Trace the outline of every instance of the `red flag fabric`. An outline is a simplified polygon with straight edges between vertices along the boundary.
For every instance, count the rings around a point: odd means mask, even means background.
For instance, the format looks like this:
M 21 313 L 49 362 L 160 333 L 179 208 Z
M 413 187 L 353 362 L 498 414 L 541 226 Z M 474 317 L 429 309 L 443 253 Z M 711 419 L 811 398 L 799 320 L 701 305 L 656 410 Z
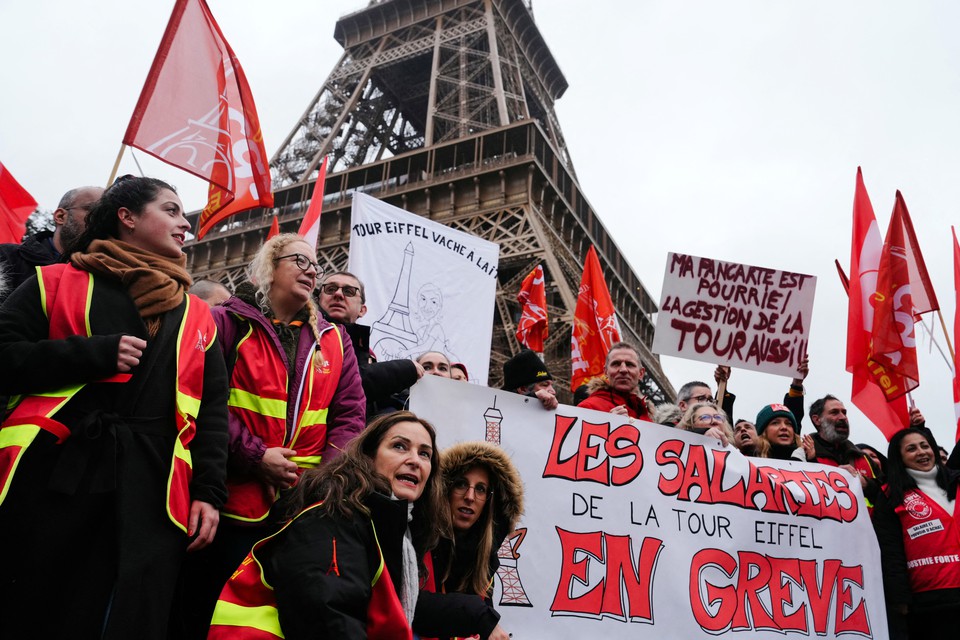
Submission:
M 306 214 L 302 220 L 298 233 L 312 246 L 316 249 L 318 245 L 318 241 L 320 226 L 320 218 L 322 211 L 325 183 L 327 163 L 327 158 L 325 157 L 320 167 L 312 198 Z
M 913 390 L 920 384 L 916 349 L 914 321 L 919 315 L 939 308 L 919 247 L 909 214 L 901 193 L 897 190 L 896 199 L 880 261 L 875 298 L 872 334 L 871 361 L 882 364 L 888 375 L 893 373 L 896 383 L 883 388 L 890 398 L 896 398 Z
M 572 367 L 571 390 L 575 390 L 590 379 L 603 374 L 606 355 L 611 345 L 621 340 L 620 331 L 612 302 L 595 249 L 591 246 L 587 253 L 575 311 L 572 335 Z
M 268 163 L 254 102 L 242 69 L 204 0 L 177 0 L 174 9 L 123 140 L 124 144 L 138 148 L 168 163 L 210 182 L 208 202 L 199 219 L 198 237 L 202 238 L 209 229 L 229 215 L 256 206 L 273 207 L 273 200 Z
M 538 265 L 523 281 L 517 299 L 522 308 L 522 314 L 517 326 L 516 337 L 519 343 L 534 351 L 540 353 L 544 352 L 544 342 L 548 335 L 548 325 L 544 277 L 542 265 Z
M 954 322 L 954 368 L 953 391 L 955 414 L 957 422 L 955 442 L 960 442 L 960 345 L 956 342 L 960 334 L 960 247 L 958 243 L 955 229 L 951 227 L 953 236 L 954 278 L 956 304 Z
M 851 253 L 848 310 L 846 368 L 853 376 L 851 400 L 881 431 L 888 440 L 898 431 L 909 424 L 909 419 L 905 397 L 901 396 L 889 401 L 880 384 L 890 385 L 895 384 L 892 374 L 887 374 L 882 365 L 869 362 L 871 336 L 873 328 L 873 308 L 870 304 L 877 290 L 877 274 L 883 245 L 873 209 L 863 182 L 861 171 L 858 167 L 853 213 L 853 228 Z
M 37 209 L 37 202 L 15 179 L 0 162 L 0 218 L 0 243 L 20 243 L 26 231 L 25 223 L 27 218 Z
M 278 219 L 277 215 L 274 215 L 272 220 L 271 227 L 266 238 L 268 240 L 279 234 L 279 228 Z

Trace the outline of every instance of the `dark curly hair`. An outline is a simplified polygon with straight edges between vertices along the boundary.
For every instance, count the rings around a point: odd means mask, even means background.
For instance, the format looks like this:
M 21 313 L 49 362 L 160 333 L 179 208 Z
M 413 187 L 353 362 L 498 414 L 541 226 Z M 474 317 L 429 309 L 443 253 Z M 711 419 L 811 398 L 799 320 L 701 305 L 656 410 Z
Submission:
M 176 188 L 165 182 L 155 178 L 128 176 L 122 176 L 106 189 L 87 217 L 86 228 L 78 237 L 65 248 L 64 255 L 68 256 L 75 252 L 84 252 L 93 240 L 119 237 L 119 224 L 118 211 L 123 207 L 138 215 L 142 213 L 146 205 L 157 198 L 161 190 L 168 189 L 176 194 Z
M 909 490 L 917 488 L 917 483 L 908 473 L 900 450 L 902 441 L 909 435 L 918 434 L 926 440 L 930 447 L 935 464 L 937 484 L 946 491 L 949 499 L 954 500 L 956 496 L 957 486 L 948 482 L 947 471 L 940 459 L 937 442 L 931 431 L 925 427 L 916 426 L 901 430 L 894 434 L 889 443 L 887 459 L 887 494 L 892 504 L 897 505 L 902 504 L 905 493 Z

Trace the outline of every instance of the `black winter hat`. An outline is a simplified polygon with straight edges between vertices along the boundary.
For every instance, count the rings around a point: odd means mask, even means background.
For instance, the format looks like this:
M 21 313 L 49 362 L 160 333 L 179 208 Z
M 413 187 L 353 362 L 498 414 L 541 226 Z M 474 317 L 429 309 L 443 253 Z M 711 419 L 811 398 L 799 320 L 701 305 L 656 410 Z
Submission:
M 513 391 L 520 387 L 532 385 L 538 382 L 554 379 L 540 358 L 533 350 L 525 349 L 504 363 L 503 367 L 504 381 L 503 390 Z

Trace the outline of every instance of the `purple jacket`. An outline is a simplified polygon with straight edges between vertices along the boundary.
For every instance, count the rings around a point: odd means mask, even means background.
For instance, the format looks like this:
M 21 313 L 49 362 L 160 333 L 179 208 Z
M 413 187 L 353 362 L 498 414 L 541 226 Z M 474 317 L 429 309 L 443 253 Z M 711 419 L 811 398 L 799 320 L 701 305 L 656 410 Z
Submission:
M 325 462 L 337 457 L 346 445 L 364 428 L 366 419 L 366 401 L 361 382 L 356 356 L 349 336 L 342 330 L 343 362 L 340 379 L 329 408 L 327 420 L 327 442 L 321 457 Z M 289 369 L 285 352 L 269 321 L 260 310 L 236 297 L 232 297 L 220 306 L 212 307 L 211 312 L 218 329 L 218 344 L 222 347 L 229 369 L 234 359 L 234 351 L 240 338 L 240 319 L 249 321 L 256 331 L 266 332 L 276 348 L 275 355 L 283 361 L 285 368 Z M 230 412 L 229 419 L 229 461 L 232 468 L 248 472 L 259 464 L 267 447 L 261 439 L 251 433 Z M 300 394 L 299 385 L 308 353 L 315 342 L 311 327 L 303 324 L 298 342 L 294 375 L 289 377 L 288 398 L 297 398 Z M 287 402 L 287 433 L 293 429 L 295 402 Z M 320 333 L 332 325 L 319 316 L 318 327 Z

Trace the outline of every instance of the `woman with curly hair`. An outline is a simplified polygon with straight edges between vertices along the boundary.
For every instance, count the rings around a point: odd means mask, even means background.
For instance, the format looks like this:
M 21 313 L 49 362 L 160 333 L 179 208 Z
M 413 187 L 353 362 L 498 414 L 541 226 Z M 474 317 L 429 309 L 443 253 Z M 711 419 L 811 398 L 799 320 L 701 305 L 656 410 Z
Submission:
M 689 406 L 677 426 L 681 430 L 689 431 L 720 440 L 725 445 L 733 442 L 733 431 L 724 412 L 715 402 L 700 402 Z
M 214 640 L 230 637 L 331 638 L 402 640 L 412 638 L 411 624 L 417 605 L 420 583 L 426 579 L 426 566 L 420 561 L 446 530 L 448 508 L 444 502 L 435 430 L 429 423 L 403 410 L 375 419 L 349 446 L 342 456 L 321 468 L 306 471 L 291 493 L 288 508 L 293 517 L 278 533 L 257 543 L 226 585 L 215 610 L 209 637 Z
M 275 532 L 282 522 L 273 515 L 275 503 L 305 470 L 336 458 L 349 441 L 364 428 L 366 407 L 355 351 L 345 331 L 322 318 L 312 298 L 320 272 L 313 247 L 297 234 L 274 235 L 258 250 L 248 268 L 249 282 L 238 285 L 234 296 L 212 310 L 230 374 L 228 487 L 229 497 L 222 510 L 221 535 L 210 549 L 190 561 L 185 579 L 183 605 L 187 627 L 180 636 L 204 638 L 218 594 L 228 578 L 255 542 Z
M 65 249 L 70 263 L 44 266 L 9 297 L 0 312 L 0 393 L 21 396 L 0 427 L 0 541 L 5 555 L 0 567 L 0 621 L 3 638 L 166 638 L 178 572 L 185 554 L 208 545 L 217 531 L 220 507 L 226 499 L 227 378 L 222 355 L 214 343 L 216 330 L 206 304 L 186 292 L 191 284 L 182 248 L 190 227 L 174 188 L 160 179 L 125 177 L 108 188 L 88 215 L 86 231 Z

